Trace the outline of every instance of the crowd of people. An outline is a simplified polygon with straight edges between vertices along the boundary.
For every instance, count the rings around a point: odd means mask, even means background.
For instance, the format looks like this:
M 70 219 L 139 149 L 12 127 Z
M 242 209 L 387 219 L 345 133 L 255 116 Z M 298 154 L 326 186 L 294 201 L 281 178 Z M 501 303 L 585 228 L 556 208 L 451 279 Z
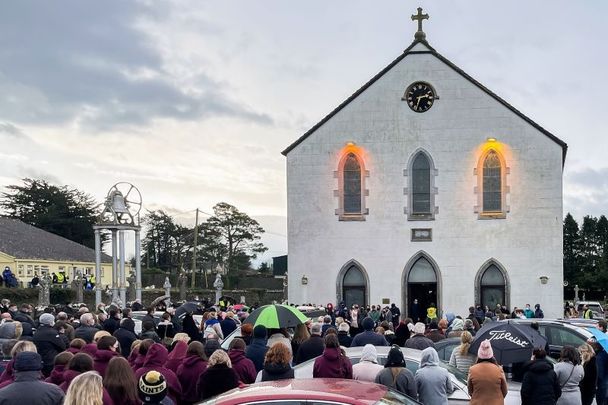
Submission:
M 473 305 L 467 318 L 448 314 L 440 319 L 427 317 L 424 322 L 403 316 L 395 305 L 362 309 L 355 305 L 350 308 L 328 305 L 324 315 L 301 324 L 292 331 L 242 323 L 249 313 L 213 306 L 205 308 L 202 323 L 198 326 L 191 312 L 180 319 L 175 315 L 175 308 L 167 308 L 159 320 L 154 316 L 155 308 L 150 308 L 142 321 L 142 331 L 137 335 L 131 309 L 100 305 L 92 311 L 84 305 L 72 311 L 47 308 L 36 316 L 31 305 L 16 306 L 4 300 L 0 306 L 0 341 L 3 357 L 0 363 L 0 404 L 63 404 L 67 405 L 150 404 L 193 404 L 247 384 L 293 378 L 295 365 L 314 359 L 312 378 L 346 378 L 379 383 L 417 399 L 424 404 L 446 404 L 454 388 L 449 372 L 441 364 L 434 343 L 449 337 L 459 337 L 461 344 L 452 351 L 449 363 L 468 375 L 468 388 L 473 404 L 500 404 L 507 392 L 507 381 L 502 367 L 496 361 L 489 341 L 483 341 L 475 355 L 470 350 L 474 335 L 489 317 L 489 312 L 478 313 L 479 307 Z M 608 391 L 608 356 L 596 342 L 578 348 L 564 347 L 560 362 L 555 365 L 547 361 L 544 348 L 535 349 L 533 359 L 524 365 L 521 394 L 522 404 L 590 404 L 589 399 L 603 405 Z M 422 350 L 419 367 L 415 373 L 408 370 L 401 347 Z M 362 346 L 362 358 L 354 366 L 345 353 L 345 348 Z M 233 339 L 226 351 L 220 347 L 222 340 L 240 325 L 242 337 Z M 385 364 L 380 366 L 377 351 L 378 346 L 390 346 Z

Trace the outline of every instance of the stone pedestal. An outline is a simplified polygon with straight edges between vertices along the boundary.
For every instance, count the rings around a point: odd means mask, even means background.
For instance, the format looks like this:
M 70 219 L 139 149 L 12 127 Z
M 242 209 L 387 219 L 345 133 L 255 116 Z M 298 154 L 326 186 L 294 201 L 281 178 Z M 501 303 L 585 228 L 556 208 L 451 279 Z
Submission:
M 83 286 L 84 280 L 80 271 L 77 271 L 77 272 L 72 282 L 72 287 L 75 291 L 76 295 L 76 303 L 80 303 L 79 304 L 84 302 L 83 291 Z
M 168 276 L 167 278 L 166 276 L 165 281 L 163 287 L 165 290 L 165 296 L 169 297 L 165 300 L 165 301 L 167 309 L 171 304 L 171 287 L 172 287 Z
M 213 285 L 216 291 L 215 292 L 215 304 L 218 304 L 222 295 L 223 288 L 224 284 L 222 280 L 221 275 L 218 273 L 215 280 Z
M 52 279 L 47 273 L 41 277 L 39 285 L 39 301 L 38 306 L 44 308 L 50 306 L 50 288 L 52 283 Z

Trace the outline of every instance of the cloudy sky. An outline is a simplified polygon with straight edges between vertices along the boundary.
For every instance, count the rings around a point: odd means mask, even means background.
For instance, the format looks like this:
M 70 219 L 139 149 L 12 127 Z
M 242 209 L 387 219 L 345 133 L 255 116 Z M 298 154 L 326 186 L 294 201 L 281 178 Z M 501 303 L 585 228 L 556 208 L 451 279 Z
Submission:
M 266 257 L 286 253 L 285 159 L 280 152 L 402 52 L 411 42 L 416 27 L 409 17 L 420 4 L 432 18 L 424 24 L 430 44 L 451 61 L 570 145 L 564 173 L 564 208 L 580 220 L 584 214 L 608 214 L 608 139 L 605 129 L 608 58 L 606 40 L 608 36 L 608 1 L 579 2 L 551 0 L 529 2 L 447 1 L 400 1 L 310 0 L 303 2 L 271 0 L 247 1 L 35 1 L 0 2 L 0 187 L 16 183 L 23 177 L 44 178 L 55 183 L 75 186 L 101 200 L 113 183 L 128 180 L 140 188 L 147 209 L 165 209 L 186 224 L 193 223 L 196 206 L 208 213 L 216 202 L 226 201 L 257 218 L 268 231 L 264 241 L 271 247 Z

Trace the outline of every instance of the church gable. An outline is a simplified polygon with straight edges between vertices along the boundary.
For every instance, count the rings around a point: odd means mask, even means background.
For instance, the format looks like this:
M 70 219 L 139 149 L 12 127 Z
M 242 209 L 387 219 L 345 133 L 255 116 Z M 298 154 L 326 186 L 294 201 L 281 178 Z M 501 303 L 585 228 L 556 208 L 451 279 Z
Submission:
M 425 39 L 416 39 L 404 52 L 348 98 L 282 152 L 285 156 L 330 120 L 342 110 L 354 101 L 359 99 L 371 87 L 378 82 L 409 56 L 420 55 L 430 55 L 434 57 L 484 93 L 509 110 L 528 124 L 546 136 L 562 148 L 562 164 L 565 159 L 567 148 L 567 144 L 532 120 L 489 89 L 480 83 L 454 64 L 431 47 Z M 405 87 L 398 91 L 406 91 Z

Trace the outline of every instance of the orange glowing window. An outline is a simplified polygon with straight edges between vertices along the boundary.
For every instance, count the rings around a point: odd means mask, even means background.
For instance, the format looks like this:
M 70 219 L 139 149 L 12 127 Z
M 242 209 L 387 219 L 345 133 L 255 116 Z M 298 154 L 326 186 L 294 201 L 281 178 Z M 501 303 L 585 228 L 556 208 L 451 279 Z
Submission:
M 349 152 L 344 163 L 343 174 L 343 183 L 344 187 L 343 198 L 343 208 L 345 214 L 360 214 L 362 210 L 362 200 L 361 193 L 362 189 L 361 184 L 361 166 L 358 159 L 355 154 Z
M 495 151 L 491 150 L 486 156 L 483 163 L 483 182 L 482 187 L 483 197 L 482 201 L 483 207 L 483 212 L 502 212 L 502 168 L 500 159 Z

